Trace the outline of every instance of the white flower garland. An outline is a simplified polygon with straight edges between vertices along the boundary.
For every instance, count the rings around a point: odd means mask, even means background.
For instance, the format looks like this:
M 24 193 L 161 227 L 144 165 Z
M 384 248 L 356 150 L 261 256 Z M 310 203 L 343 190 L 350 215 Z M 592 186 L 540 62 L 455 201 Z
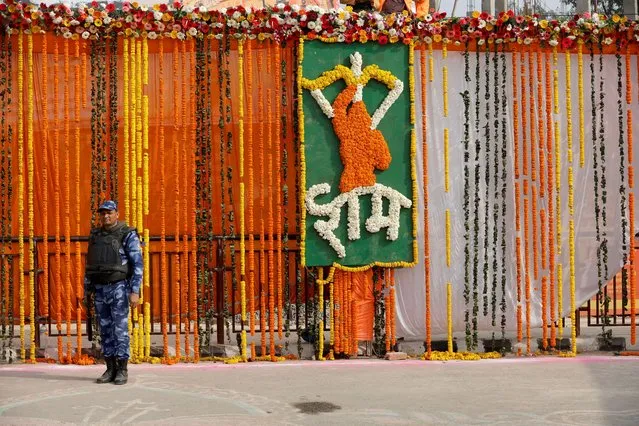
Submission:
M 358 187 L 346 193 L 341 194 L 327 204 L 317 204 L 315 200 L 318 196 L 330 193 L 331 188 L 328 183 L 315 184 L 307 190 L 305 201 L 308 215 L 328 217 L 328 220 L 318 220 L 314 223 L 314 227 L 318 233 L 336 252 L 339 258 L 344 258 L 346 254 L 346 249 L 334 232 L 339 226 L 341 214 L 341 208 L 348 203 L 347 221 L 348 239 L 353 241 L 360 239 L 359 196 L 372 194 L 372 214 L 366 221 L 366 228 L 368 232 L 373 233 L 379 232 L 382 228 L 387 228 L 386 238 L 391 241 L 395 241 L 399 237 L 400 217 L 401 208 L 409 208 L 413 205 L 411 200 L 393 188 L 380 184 L 364 187 Z M 383 198 L 389 199 L 389 216 L 383 216 Z
M 402 80 L 396 79 L 393 89 L 389 92 L 383 102 L 375 112 L 372 117 L 371 129 L 375 130 L 394 102 L 398 99 L 401 94 L 403 90 L 404 86 Z

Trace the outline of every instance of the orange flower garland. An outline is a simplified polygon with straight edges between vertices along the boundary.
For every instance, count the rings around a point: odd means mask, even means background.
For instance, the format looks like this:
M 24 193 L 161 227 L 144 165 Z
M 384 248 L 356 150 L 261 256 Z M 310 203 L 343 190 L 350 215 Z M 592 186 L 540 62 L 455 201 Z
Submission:
M 75 217 L 76 221 L 75 225 L 76 235 L 81 235 L 80 221 L 81 217 L 80 210 L 80 130 L 81 94 L 81 85 L 78 76 L 81 76 L 79 61 L 80 57 L 80 42 L 76 39 L 74 47 L 74 57 L 76 64 L 74 68 L 75 75 L 74 100 L 74 122 L 75 156 L 76 163 L 75 168 Z M 81 310 L 79 301 L 82 300 L 83 286 L 80 242 L 76 239 L 75 246 L 75 268 L 76 290 L 76 300 L 78 301 L 76 311 L 77 342 L 76 357 L 76 362 L 79 362 L 81 358 L 82 340 L 82 333 L 80 332 L 82 325 Z
M 526 68 L 523 51 L 520 58 L 521 80 L 521 103 L 522 111 L 521 109 L 522 119 L 522 163 L 523 169 L 522 171 L 524 176 L 528 176 L 528 147 L 527 140 L 528 118 L 528 113 L 531 109 L 527 102 L 527 98 L 526 91 L 527 93 L 526 76 L 525 74 Z
M 197 144 L 196 139 L 196 89 L 196 55 L 194 49 L 194 41 L 190 40 L 191 56 L 190 70 L 191 100 L 191 150 L 190 159 L 190 203 L 191 249 L 189 254 L 190 258 L 190 297 L 189 308 L 191 313 L 186 324 L 190 326 L 193 320 L 193 362 L 199 362 L 200 355 L 199 350 L 199 328 L 197 302 L 197 225 L 196 210 L 197 206 L 196 177 L 197 168 L 196 157 Z
M 275 133 L 276 137 L 275 158 L 276 179 L 275 202 L 276 209 L 275 214 L 275 230 L 277 246 L 276 251 L 277 258 L 276 262 L 277 303 L 278 329 L 278 336 L 281 340 L 283 336 L 283 312 L 282 251 L 282 202 L 281 198 L 282 192 L 282 176 L 281 153 L 281 145 L 286 141 L 282 141 L 280 125 L 281 109 L 281 78 L 279 78 L 281 72 L 280 68 L 281 60 L 281 45 L 275 44 L 275 97 L 276 101 L 275 120 Z
M 538 251 L 539 237 L 538 233 L 537 212 L 537 186 L 531 183 L 532 193 L 530 198 L 532 211 L 531 212 L 532 223 L 533 255 L 533 276 L 536 281 L 538 278 L 539 270 Z M 530 268 L 528 265 L 527 268 L 528 272 L 530 272 Z M 531 156 L 535 156 L 531 152 Z
M 249 327 L 251 336 L 255 335 L 255 249 L 254 236 L 255 232 L 254 221 L 254 173 L 253 160 L 254 156 L 253 137 L 253 111 L 252 80 L 253 76 L 251 40 L 247 40 L 245 57 L 246 67 L 247 121 L 246 123 L 247 131 L 246 143 L 248 178 L 247 207 L 248 254 L 248 266 L 249 270 L 248 281 Z M 251 358 L 255 358 L 255 344 L 251 341 Z
M 542 306 L 542 346 L 545 351 L 548 345 L 548 340 L 547 309 L 546 311 L 547 305 L 547 291 L 548 281 L 547 276 L 544 275 L 542 278 L 541 294 Z
M 42 206 L 43 252 L 48 255 L 43 256 L 43 303 L 42 312 L 45 317 L 49 316 L 49 274 L 48 219 L 48 205 L 49 201 L 48 194 L 48 155 L 42 155 Z M 49 121 L 48 98 L 48 53 L 47 36 L 45 35 L 42 40 L 42 69 L 47 71 L 42 74 L 42 97 L 43 101 L 42 106 L 42 151 L 47 154 L 49 150 Z M 56 104 L 58 100 L 56 97 Z
M 185 306 L 186 310 L 184 319 L 185 325 L 185 359 L 189 360 L 189 332 L 188 325 L 190 314 L 190 309 L 188 295 L 190 287 L 189 264 L 189 228 L 188 203 L 189 198 L 188 159 L 190 158 L 187 153 L 189 126 L 189 115 L 187 111 L 187 95 L 188 97 L 187 85 L 189 69 L 188 70 L 190 52 L 187 52 L 187 42 L 181 43 L 182 84 L 181 103 L 182 112 L 181 117 L 182 142 L 181 143 L 182 151 L 181 155 L 183 176 L 183 202 L 181 203 L 182 211 L 183 228 L 182 237 L 182 250 L 183 256 L 181 265 L 182 269 L 181 276 L 183 288 L 180 294 L 180 300 L 181 306 Z M 196 115 L 191 112 L 191 116 Z
M 553 192 L 554 188 L 553 173 L 553 130 L 552 107 L 551 101 L 552 97 L 550 66 L 550 53 L 546 50 L 544 63 L 545 77 L 545 103 L 547 138 L 546 139 L 547 163 L 547 184 L 548 226 L 548 251 L 549 267 L 550 319 L 550 326 L 551 330 L 550 339 L 550 347 L 556 347 L 556 336 L 555 323 L 556 319 L 555 308 L 555 256 L 554 225 L 554 196 Z
M 57 342 L 58 358 L 61 362 L 64 358 L 64 354 L 62 336 L 62 294 L 64 287 L 61 276 L 61 254 L 60 231 L 60 184 L 59 151 L 60 128 L 59 117 L 59 102 L 54 102 L 54 145 L 53 149 L 54 153 L 53 157 L 54 179 L 54 201 L 53 205 L 54 211 L 55 245 L 55 280 L 57 288 L 55 292 L 55 316 L 57 335 Z M 54 76 L 53 93 L 54 99 L 59 99 L 59 48 L 58 37 L 55 38 L 53 58 L 54 66 L 53 78 Z
M 512 80 L 513 102 L 513 140 L 514 146 L 513 150 L 514 154 L 514 171 L 515 179 L 519 179 L 520 175 L 519 162 L 519 117 L 518 119 L 519 105 L 517 83 L 517 51 L 513 50 L 511 57 Z
M 246 320 L 246 256 L 245 237 L 246 233 L 245 224 L 245 195 L 244 152 L 244 60 L 244 40 L 238 40 L 238 77 L 240 90 L 238 94 L 239 136 L 239 169 L 240 181 L 239 185 L 240 191 L 240 284 L 241 310 L 241 342 L 240 346 L 241 358 L 245 363 L 248 359 L 247 355 Z
M 181 311 L 180 307 L 181 295 L 181 289 L 180 256 L 181 252 L 180 243 L 180 220 L 181 216 L 180 201 L 180 157 L 179 142 L 178 138 L 180 133 L 181 119 L 180 109 L 181 105 L 181 100 L 180 95 L 184 95 L 178 90 L 179 82 L 178 78 L 180 69 L 179 67 L 180 59 L 179 45 L 174 42 L 173 59 L 173 77 L 174 99 L 174 151 L 173 155 L 174 159 L 175 195 L 175 245 L 176 249 L 174 273 L 175 273 L 175 294 L 174 301 L 176 308 L 174 313 L 175 333 L 175 356 L 178 361 L 181 356 L 180 346 L 181 324 Z
M 536 182 L 537 176 L 536 152 L 538 148 L 537 144 L 536 133 L 535 111 L 537 111 L 534 86 L 535 88 L 535 80 L 533 76 L 534 65 L 533 60 L 534 54 L 529 47 L 527 51 L 528 64 L 528 68 L 527 68 L 529 93 L 530 97 L 529 108 L 527 111 L 530 115 L 529 125 L 530 133 L 530 158 L 531 176 L 532 182 Z M 524 74 L 524 69 L 522 63 L 522 77 Z M 523 94 L 526 90 L 525 85 L 522 89 Z
M 19 243 L 18 245 L 19 251 L 19 297 L 20 343 L 20 358 L 24 362 L 26 357 L 25 342 L 25 292 L 24 269 L 24 130 L 23 132 L 24 124 L 24 55 L 23 34 L 20 30 L 18 37 L 18 109 L 17 114 L 18 136 L 18 228 Z
M 35 354 L 36 350 L 35 343 L 35 330 L 39 326 L 36 319 L 35 302 L 35 240 L 34 217 L 34 186 L 35 188 L 33 132 L 34 102 L 33 53 L 33 35 L 27 34 L 27 69 L 28 73 L 27 88 L 27 151 L 28 197 L 28 222 L 30 246 L 28 263 L 29 265 L 29 292 L 30 304 L 29 308 L 30 320 L 30 362 L 35 363 Z
M 542 269 L 546 269 L 547 247 L 546 216 L 546 212 L 544 208 L 539 211 L 540 229 L 541 256 L 542 265 Z
M 630 240 L 634 241 L 635 230 L 634 225 L 635 216 L 634 211 L 634 187 L 633 150 L 632 111 L 630 107 L 627 107 L 627 142 L 628 164 L 628 186 L 630 190 L 628 195 L 629 211 L 629 230 Z M 630 340 L 632 345 L 636 345 L 636 285 L 635 254 L 634 244 L 631 242 L 629 256 L 629 277 L 630 283 L 629 287 L 630 307 Z M 626 73 L 626 102 L 629 106 L 632 101 L 632 91 L 630 59 L 629 51 L 627 48 L 625 57 Z
M 545 138 L 545 124 L 543 110 L 545 104 L 543 96 L 544 93 L 542 89 L 543 79 L 541 61 L 542 53 L 539 45 L 538 44 L 535 53 L 535 61 L 537 77 L 536 83 L 537 89 L 538 111 L 538 119 L 537 123 L 538 137 L 539 173 L 539 198 L 545 198 L 545 155 L 544 151 L 546 147 Z M 545 259 L 542 259 L 542 262 L 545 266 Z
M 530 266 L 529 243 L 530 239 L 529 226 L 529 201 L 528 180 L 524 180 L 524 237 L 525 263 L 526 267 L 525 274 L 525 307 L 526 329 L 526 342 L 527 353 L 530 353 L 530 295 L 531 287 Z
M 72 289 L 71 284 L 71 239 L 70 235 L 71 231 L 70 220 L 70 189 L 69 185 L 70 181 L 70 110 L 70 95 L 69 91 L 70 71 L 70 67 L 69 40 L 65 38 L 64 53 L 64 77 L 65 81 L 64 100 L 64 150 L 65 154 L 64 179 L 64 209 L 65 255 L 66 275 L 65 279 L 66 295 L 66 320 L 67 342 L 67 348 L 66 363 L 72 362 L 71 347 L 71 293 Z
M 273 140 L 272 118 L 272 101 L 273 93 L 271 88 L 266 89 L 267 99 L 266 111 L 267 127 L 267 146 L 266 167 L 267 177 L 266 182 L 268 199 L 265 213 L 268 219 L 267 224 L 268 242 L 269 240 L 267 257 L 268 263 L 268 300 L 269 338 L 270 347 L 269 352 L 272 361 L 275 361 L 275 339 L 274 335 L 275 329 L 275 296 L 274 245 L 274 235 L 273 180 Z M 271 52 L 273 45 L 270 41 L 266 48 L 266 71 L 267 75 L 272 75 L 272 61 Z
M 260 283 L 259 287 L 260 297 L 260 322 L 261 344 L 261 355 L 264 356 L 266 352 L 266 309 L 264 297 L 264 289 L 266 285 L 266 270 L 267 266 L 265 250 L 266 241 L 265 234 L 265 189 L 264 185 L 266 181 L 265 171 L 265 167 L 260 167 L 260 177 L 259 181 L 261 185 L 259 192 L 260 220 Z M 264 91 L 261 77 L 258 81 L 258 108 L 259 126 L 258 151 L 259 155 L 258 164 L 264 165 L 264 123 L 265 119 L 264 108 Z M 262 69 L 263 58 L 263 52 L 259 52 L 257 56 L 257 69 Z
M 430 256 L 429 233 L 429 208 L 428 185 L 428 151 L 427 134 L 426 95 L 427 97 L 426 88 L 427 84 L 426 77 L 426 57 L 425 44 L 421 43 L 420 62 L 421 94 L 421 108 L 422 112 L 421 123 L 422 149 L 422 156 L 423 174 L 422 178 L 424 195 L 424 226 L 423 230 L 424 234 L 424 254 L 425 276 L 425 299 L 426 312 L 425 319 L 426 341 L 426 351 L 429 358 L 432 350 L 431 340 L 432 338 L 431 331 L 431 305 L 430 282 Z M 432 50 L 432 42 L 428 47 Z
M 323 312 L 324 300 L 323 295 L 324 291 L 323 282 L 324 278 L 323 271 L 323 267 L 318 267 L 318 279 L 317 283 L 318 293 L 318 304 L 320 308 L 320 313 L 318 337 L 318 360 L 322 361 L 326 359 L 323 357 L 324 350 L 324 337 L 323 328 L 324 330 Z
M 385 324 L 385 340 L 386 352 L 391 352 L 391 318 L 390 295 L 390 291 L 385 297 L 385 315 L 386 319 Z M 385 289 L 390 289 L 390 273 L 388 268 L 384 272 L 384 285 Z

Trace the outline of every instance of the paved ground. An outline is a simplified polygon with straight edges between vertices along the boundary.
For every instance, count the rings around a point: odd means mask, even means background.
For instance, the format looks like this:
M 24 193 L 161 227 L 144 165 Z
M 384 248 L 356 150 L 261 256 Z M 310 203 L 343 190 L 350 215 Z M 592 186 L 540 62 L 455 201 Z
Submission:
M 490 360 L 475 362 L 447 362 L 359 360 L 327 362 L 256 363 L 233 365 L 211 364 L 163 366 L 155 365 L 135 365 L 130 368 L 130 382 L 127 386 L 97 385 L 92 382 L 103 371 L 103 366 L 11 365 L 0 366 L 0 424 L 19 425 L 50 424 L 151 424 L 155 425 L 226 424 L 233 425 L 410 424 L 457 425 L 474 424 L 513 425 L 639 425 L 639 358 L 584 355 L 575 359 L 537 358 Z

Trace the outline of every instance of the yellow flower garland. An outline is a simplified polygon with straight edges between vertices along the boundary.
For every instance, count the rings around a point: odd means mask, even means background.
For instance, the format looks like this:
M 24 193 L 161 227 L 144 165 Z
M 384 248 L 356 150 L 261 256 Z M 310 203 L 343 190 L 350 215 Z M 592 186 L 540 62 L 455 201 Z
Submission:
M 136 72 L 135 76 L 136 82 L 136 153 L 137 157 L 136 160 L 138 169 L 142 167 L 142 156 L 143 152 L 142 149 L 143 145 L 142 140 L 143 136 L 142 115 L 142 110 L 143 106 L 142 102 L 142 78 L 144 71 L 142 67 L 142 42 L 138 40 L 135 43 L 135 50 Z M 141 222 L 138 226 L 142 227 Z
M 300 195 L 299 202 L 303 206 L 306 194 L 306 165 L 304 135 L 304 124 L 302 72 L 303 72 L 302 65 L 304 54 L 304 38 L 300 37 L 298 45 L 297 84 L 298 91 L 297 95 L 298 99 L 298 135 L 300 146 Z M 305 267 L 306 247 L 306 211 L 303 207 L 301 210 L 300 229 L 300 240 L 301 266 Z
M 129 64 L 129 57 L 127 53 L 129 49 L 129 40 L 125 37 L 123 40 L 123 97 L 123 140 L 124 162 L 124 218 L 125 222 L 130 223 L 130 214 L 131 210 L 130 199 L 130 175 L 129 152 L 129 128 L 130 124 L 129 119 L 129 83 L 130 79 Z
M 430 43 L 428 45 L 429 55 L 428 59 L 429 63 L 429 82 L 433 82 L 434 80 L 434 64 L 433 49 L 433 45 L 434 44 Z
M 24 255 L 24 151 L 24 135 L 23 131 L 24 109 L 23 101 L 24 79 L 23 34 L 21 30 L 18 34 L 18 68 L 17 72 L 18 76 L 18 104 L 17 108 L 18 148 L 18 232 L 19 267 L 18 269 L 19 279 L 19 297 L 20 343 L 20 358 L 24 362 L 26 357 L 25 344 L 25 304 Z
M 502 357 L 499 352 L 476 353 L 468 352 L 450 352 L 432 351 L 430 357 L 427 357 L 427 353 L 423 355 L 422 359 L 433 361 L 476 361 L 484 359 L 498 359 Z
M 450 209 L 446 209 L 445 215 L 446 243 L 446 261 L 447 267 L 451 267 L 451 214 Z
M 318 335 L 318 360 L 322 361 L 326 359 L 323 357 L 324 350 L 324 323 L 323 319 L 324 315 L 324 288 L 323 284 L 319 284 L 319 280 L 323 280 L 324 268 L 319 266 L 318 271 L 318 278 L 317 283 L 318 293 L 318 303 L 320 311 L 320 317 Z
M 447 324 L 448 346 L 448 352 L 453 354 L 453 332 L 452 309 L 452 285 L 449 281 L 447 284 Z
M 450 189 L 449 156 L 449 129 L 444 127 L 444 154 L 445 176 L 445 192 L 448 193 Z
M 33 61 L 33 35 L 27 34 L 27 68 L 28 72 L 27 87 L 27 161 L 28 187 L 28 225 L 30 246 L 29 255 L 29 269 L 30 317 L 30 361 L 35 362 L 35 354 L 36 350 L 35 341 L 35 329 L 39 326 L 36 319 L 35 304 L 35 242 L 34 219 L 34 144 L 33 129 L 34 107 Z
M 244 169 L 244 72 L 243 68 L 244 64 L 244 52 L 243 50 L 244 40 L 238 41 L 238 77 L 240 90 L 238 95 L 239 125 L 239 169 L 240 181 L 239 185 L 240 193 L 240 209 L 239 213 L 240 217 L 240 267 L 241 317 L 242 324 L 241 339 L 241 356 L 243 361 L 247 361 L 247 348 L 245 324 L 247 319 L 246 306 L 246 284 L 245 277 L 246 271 L 245 224 L 245 205 L 244 200 L 245 196 Z
M 131 41 L 130 46 L 130 50 L 128 53 L 130 60 L 130 121 L 130 149 L 129 153 L 131 162 L 130 171 L 131 199 L 131 226 L 138 228 L 137 219 L 137 177 L 137 157 L 136 153 L 137 143 L 136 136 L 137 130 L 137 118 L 136 114 L 137 106 L 137 73 L 135 49 L 135 41 Z M 123 53 L 126 57 L 127 52 Z
M 566 110 L 567 120 L 568 168 L 568 206 L 570 219 L 569 222 L 569 239 L 570 261 L 570 276 L 571 332 L 572 350 L 575 355 L 577 350 L 576 343 L 576 323 L 577 319 L 575 313 L 576 306 L 575 297 L 575 240 L 574 217 L 574 188 L 573 165 L 572 123 L 571 114 L 572 110 L 571 99 L 571 86 L 570 82 L 571 76 L 570 52 L 565 52 L 566 70 Z

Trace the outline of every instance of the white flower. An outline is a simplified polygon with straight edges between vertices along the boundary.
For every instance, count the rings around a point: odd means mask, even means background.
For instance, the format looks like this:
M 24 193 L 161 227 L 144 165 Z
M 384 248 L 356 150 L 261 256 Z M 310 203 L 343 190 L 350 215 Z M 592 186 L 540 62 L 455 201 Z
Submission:
M 314 30 L 316 25 L 315 22 L 316 21 L 310 21 L 307 25 L 307 26 L 309 30 Z
M 342 34 L 340 34 L 337 36 L 338 42 L 344 42 L 345 40 L 345 36 Z M 636 35 L 635 37 L 637 37 Z
M 144 4 L 143 3 L 140 7 L 140 10 L 144 12 L 147 12 L 148 10 L 148 5 Z
M 62 17 L 59 17 L 59 16 L 54 19 L 53 18 L 53 23 L 57 25 L 60 25 L 58 24 L 62 23 Z
M 81 36 L 82 36 L 82 38 L 86 40 L 87 39 L 89 38 L 90 34 L 88 31 L 84 31 Z
M 432 20 L 432 16 L 429 14 L 427 14 L 424 19 L 427 22 L 431 22 Z
M 197 34 L 197 29 L 193 27 L 191 27 L 190 29 L 189 27 L 188 33 L 191 37 L 195 37 Z
M 283 3 L 277 3 L 276 8 L 280 10 L 283 10 L 285 6 Z
M 555 39 L 551 39 L 549 42 L 550 45 L 554 47 L 558 45 L 559 44 L 557 40 Z
M 479 39 L 477 42 L 478 45 L 483 45 L 485 44 L 485 40 L 483 39 Z
M 79 25 L 79 21 L 75 20 L 74 18 L 71 22 L 70 20 L 70 25 L 73 26 L 75 26 Z
M 192 7 L 194 6 L 189 5 L 184 7 L 184 11 L 187 13 L 192 13 L 194 8 Z
M 391 28 L 389 31 L 389 35 L 392 36 L 396 36 L 397 34 L 397 30 L 395 28 Z
M 431 37 L 426 36 L 425 38 L 424 36 L 424 40 L 426 44 L 431 44 L 433 41 Z
M 364 26 L 364 21 L 363 19 L 359 19 L 356 21 L 356 25 L 362 27 Z
M 153 40 L 157 39 L 157 35 L 154 31 L 148 33 L 148 38 L 152 40 Z
M 205 6 L 201 6 L 199 9 L 200 13 L 207 13 L 208 11 L 207 7 Z
M 68 31 L 66 32 L 64 32 L 63 35 L 64 38 L 69 39 L 72 37 L 72 33 Z
M 161 20 L 163 15 L 162 12 L 158 11 L 155 11 L 153 15 L 155 20 L 158 21 L 160 21 Z
M 611 45 L 613 43 L 613 39 L 609 37 L 606 37 L 603 41 L 603 43 L 607 45 Z
M 245 20 L 241 22 L 241 26 L 244 28 L 249 28 L 250 24 L 249 21 Z
M 238 20 L 241 16 L 241 15 L 239 11 L 235 11 L 232 15 L 232 18 L 236 20 Z
M 133 16 L 131 15 L 127 15 L 125 18 L 125 22 L 129 23 L 133 22 Z
M 185 37 L 184 33 L 180 32 L 177 33 L 177 38 L 180 40 L 184 40 L 185 38 Z
M 532 42 L 533 41 L 532 38 L 525 38 L 524 40 L 524 44 L 526 45 L 530 45 Z
M 94 20 L 92 16 L 91 17 L 90 15 L 86 17 L 85 21 L 88 23 L 93 23 Z

